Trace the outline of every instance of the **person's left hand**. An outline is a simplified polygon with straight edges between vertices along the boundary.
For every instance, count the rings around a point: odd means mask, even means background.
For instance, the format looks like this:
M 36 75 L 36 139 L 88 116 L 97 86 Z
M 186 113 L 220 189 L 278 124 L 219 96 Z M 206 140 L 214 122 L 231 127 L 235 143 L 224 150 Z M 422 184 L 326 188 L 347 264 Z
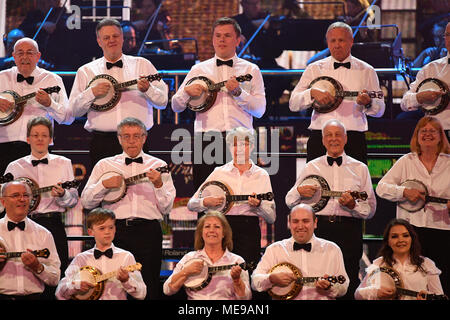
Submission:
M 49 107 L 51 104 L 51 100 L 50 95 L 43 90 L 41 89 L 39 89 L 36 94 L 35 98 L 37 102 L 46 107 Z
M 61 183 L 57 183 L 59 184 L 54 186 L 53 187 L 51 191 L 51 195 L 54 197 L 63 197 L 65 193 L 65 188 L 64 190 L 61 186 Z
M 324 290 L 328 290 L 330 288 L 331 284 L 326 278 L 328 278 L 328 275 L 326 274 L 322 277 L 325 279 L 320 279 L 316 281 L 315 286 L 318 289 Z
M 232 267 L 230 272 L 231 278 L 235 281 L 239 280 L 240 279 L 240 275 L 242 271 L 241 267 L 238 265 L 236 265 Z
M 261 200 L 256 198 L 256 193 L 252 193 L 252 196 L 249 196 L 248 199 L 248 204 L 253 207 L 257 207 L 261 204 Z
M 370 97 L 367 93 L 369 91 L 365 90 L 361 90 L 363 91 L 358 94 L 356 101 L 357 104 L 363 106 L 367 105 L 371 102 L 371 98 Z
M 239 82 L 235 79 L 237 78 L 233 76 L 226 82 L 225 86 L 230 93 L 239 87 Z
M 117 279 L 123 283 L 127 281 L 128 281 L 129 277 L 129 273 L 125 268 L 121 267 L 120 267 L 117 273 Z
M 149 89 L 150 85 L 150 84 L 146 77 L 141 75 L 137 82 L 137 86 L 139 91 L 144 92 L 145 92 Z
M 21 259 L 23 264 L 27 267 L 36 272 L 37 272 L 40 266 L 40 263 L 37 258 L 32 252 L 32 250 L 28 249 L 27 248 L 27 252 L 23 252 L 21 255 Z
M 354 209 L 356 203 L 352 196 L 351 197 L 350 191 L 347 191 L 342 194 L 342 195 L 338 200 L 341 206 L 344 206 L 350 209 Z
M 154 169 L 150 169 L 146 174 L 146 175 L 156 188 L 158 188 L 162 187 L 163 184 L 160 172 Z

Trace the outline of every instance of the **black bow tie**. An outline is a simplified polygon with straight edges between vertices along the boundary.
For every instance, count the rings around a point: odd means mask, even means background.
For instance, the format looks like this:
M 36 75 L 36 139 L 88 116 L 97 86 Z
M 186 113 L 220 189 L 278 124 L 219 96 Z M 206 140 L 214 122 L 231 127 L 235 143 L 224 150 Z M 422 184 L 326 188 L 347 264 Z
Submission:
M 339 167 L 342 163 L 342 156 L 336 157 L 338 158 L 332 158 L 334 157 L 327 156 L 327 161 L 330 166 L 332 166 L 335 161 Z
M 219 59 L 216 59 L 216 65 L 218 66 L 225 65 L 229 65 L 227 66 L 232 67 L 233 65 L 233 61 L 232 59 L 224 61 Z
M 17 74 L 17 82 L 21 82 L 25 81 L 29 84 L 31 85 L 33 83 L 34 79 L 34 77 L 32 76 L 28 77 L 24 77 L 21 73 Z
M 123 67 L 123 63 L 122 60 L 120 60 L 114 63 L 106 62 L 106 66 L 108 70 L 112 68 L 113 67 L 117 67 L 121 68 Z
M 23 231 L 25 227 L 25 221 L 22 221 L 18 223 L 13 223 L 15 222 L 8 221 L 7 227 L 9 232 L 10 231 L 17 227 L 21 230 Z
M 132 163 L 132 162 L 141 163 L 142 165 L 143 161 L 143 158 L 141 157 L 136 158 L 132 159 L 134 158 L 127 158 L 129 157 L 125 158 L 125 164 L 128 165 Z
M 95 249 L 94 251 L 94 255 L 95 259 L 99 259 L 102 255 L 104 255 L 109 258 L 111 259 L 113 255 L 113 251 L 112 248 L 110 248 L 103 252 L 99 250 Z
M 304 250 L 310 252 L 312 247 L 311 244 L 312 243 L 306 243 L 302 244 L 295 242 L 294 241 L 293 250 L 295 251 L 303 249 Z
M 39 160 L 31 160 L 33 167 L 37 166 L 39 163 L 48 164 L 48 159 L 46 158 Z
M 348 69 L 350 69 L 350 62 L 342 63 L 334 62 L 334 69 L 337 69 L 342 66 L 343 67 L 344 67 Z

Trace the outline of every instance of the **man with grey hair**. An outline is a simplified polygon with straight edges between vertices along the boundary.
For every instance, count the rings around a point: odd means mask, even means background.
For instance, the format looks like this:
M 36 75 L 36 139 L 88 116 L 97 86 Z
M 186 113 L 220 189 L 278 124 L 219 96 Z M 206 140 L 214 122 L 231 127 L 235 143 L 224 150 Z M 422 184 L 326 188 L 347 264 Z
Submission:
M 228 187 L 231 195 L 253 195 L 242 201 L 237 201 L 225 215 L 233 231 L 233 253 L 240 255 L 247 262 L 258 262 L 260 258 L 261 244 L 261 234 L 259 218 L 263 218 L 268 224 L 273 224 L 276 218 L 275 204 L 274 200 L 267 200 L 255 198 L 255 194 L 266 194 L 272 191 L 270 177 L 266 170 L 258 166 L 252 161 L 250 156 L 254 146 L 254 137 L 253 129 L 238 127 L 227 132 L 226 141 L 233 158 L 230 162 L 216 168 L 206 179 L 188 203 L 188 209 L 197 212 L 203 212 L 209 210 L 220 210 L 228 203 L 224 193 L 214 188 L 202 188 L 214 180 L 220 182 Z M 199 196 L 202 189 L 202 197 Z
M 313 81 L 320 77 L 327 76 L 340 83 L 345 91 L 355 91 L 359 92 L 355 99 L 344 98 L 337 108 L 330 112 L 313 110 L 309 128 L 311 133 L 307 143 L 307 162 L 326 153 L 320 142 L 322 138 L 320 129 L 327 120 L 335 118 L 341 121 L 346 126 L 349 142 L 345 149 L 348 155 L 367 164 L 367 146 L 364 132 L 368 130 L 367 115 L 374 117 L 380 117 L 384 114 L 385 106 L 383 97 L 369 95 L 369 91 L 380 91 L 378 77 L 373 67 L 363 61 L 352 56 L 351 51 L 353 40 L 351 27 L 342 22 L 335 22 L 329 26 L 326 35 L 327 43 L 331 56 L 325 58 L 308 65 L 301 77 L 299 82 L 293 91 L 289 103 L 290 111 L 299 111 L 308 109 L 315 103 L 326 109 L 336 101 L 335 92 L 328 87 L 334 87 L 331 81 L 320 80 L 323 85 L 309 87 Z
M 346 298 L 352 299 L 355 290 L 359 283 L 358 273 L 360 260 L 362 255 L 362 243 L 363 221 L 372 218 L 376 210 L 376 200 L 368 167 L 363 163 L 347 155 L 344 149 L 347 139 L 345 127 L 339 120 L 332 119 L 325 122 L 322 131 L 322 142 L 328 154 L 309 161 L 300 172 L 295 184 L 287 194 L 285 199 L 287 206 L 291 208 L 300 203 L 312 204 L 318 219 L 319 228 L 316 235 L 337 243 L 343 252 L 346 269 L 350 278 L 350 286 Z M 330 191 L 339 191 L 335 197 L 321 197 L 323 190 L 328 185 Z
M 147 294 L 146 299 L 160 299 L 162 290 L 159 279 L 162 255 L 162 231 L 160 223 L 164 215 L 168 215 L 172 208 L 176 193 L 170 172 L 160 172 L 159 168 L 168 166 L 166 162 L 143 152 L 142 148 L 147 138 L 146 126 L 143 122 L 135 118 L 124 118 L 117 127 L 117 137 L 122 148 L 123 152 L 115 156 L 104 158 L 95 165 L 81 196 L 81 201 L 84 208 L 93 209 L 99 206 L 113 210 L 116 215 L 116 233 L 114 244 L 119 247 L 133 253 L 137 261 L 143 265 L 142 275 L 147 288 Z M 125 184 L 124 179 L 146 173 L 145 177 L 128 182 L 123 191 L 123 198 L 113 201 L 109 198 L 105 199 L 111 192 L 117 192 Z
M 291 298 L 297 300 L 330 300 L 344 295 L 349 285 L 349 280 L 347 275 L 341 250 L 336 243 L 315 236 L 318 224 L 317 218 L 311 206 L 304 204 L 298 204 L 292 208 L 288 217 L 288 223 L 291 234 L 290 238 L 275 242 L 266 248 L 265 252 L 252 276 L 252 287 L 258 291 L 266 291 L 275 287 L 285 287 L 298 280 L 296 275 L 292 272 L 282 271 L 278 272 L 276 268 L 272 273 L 272 268 L 281 263 L 289 263 L 298 268 L 303 277 L 316 277 L 320 278 L 311 285 L 305 285 L 297 295 Z M 333 283 L 329 281 L 328 276 L 344 277 L 346 281 Z
M 14 60 L 16 65 L 9 69 L 0 72 L 0 92 L 8 90 L 12 90 L 21 96 L 36 92 L 36 96 L 26 101 L 24 112 L 13 122 L 13 110 L 19 111 L 16 106 L 12 95 L 4 94 L 0 97 L 0 124 L 0 155 L 0 175 L 3 175 L 6 168 L 9 163 L 30 153 L 30 148 L 27 143 L 26 128 L 28 121 L 35 116 L 44 116 L 52 121 L 55 120 L 59 123 L 70 124 L 70 113 L 68 110 L 68 100 L 65 88 L 61 77 L 37 66 L 37 64 L 41 56 L 37 43 L 33 39 L 27 38 L 22 38 L 15 43 L 13 54 Z M 48 93 L 43 89 L 56 86 L 60 88 L 59 92 L 53 90 Z
M 80 67 L 77 72 L 69 99 L 69 106 L 73 113 L 74 117 L 80 117 L 87 114 L 87 120 L 84 128 L 92 134 L 90 153 L 92 167 L 101 159 L 120 153 L 122 149 L 117 140 L 117 124 L 126 117 L 133 117 L 142 121 L 145 125 L 147 132 L 153 125 L 153 108 L 161 110 L 166 108 L 168 100 L 168 88 L 163 80 L 149 82 L 145 77 L 156 74 L 157 70 L 149 60 L 144 58 L 123 54 L 123 32 L 120 24 L 116 19 L 106 18 L 98 23 L 96 28 L 97 42 L 103 52 L 103 57 L 88 63 Z M 111 96 L 115 90 L 111 81 L 98 81 L 88 85 L 94 77 L 103 74 L 113 77 L 117 82 L 121 83 L 132 80 L 138 79 L 137 84 L 121 92 L 121 97 L 116 106 L 101 112 L 90 107 L 92 103 L 100 104 L 96 100 Z M 148 150 L 148 144 L 144 149 Z

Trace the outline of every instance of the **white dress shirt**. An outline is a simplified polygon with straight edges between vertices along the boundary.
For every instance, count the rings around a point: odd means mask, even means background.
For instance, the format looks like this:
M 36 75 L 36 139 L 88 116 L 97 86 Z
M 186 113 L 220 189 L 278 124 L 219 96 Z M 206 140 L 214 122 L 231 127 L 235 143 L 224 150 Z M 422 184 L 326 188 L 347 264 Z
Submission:
M 28 295 L 36 293 L 43 293 L 45 285 L 56 286 L 60 278 L 60 262 L 52 234 L 45 228 L 28 218 L 24 218 L 25 224 L 25 228 L 23 231 L 16 227 L 9 232 L 7 228 L 8 221 L 12 221 L 6 216 L 0 220 L 0 233 L 7 252 L 24 252 L 28 249 L 33 250 L 41 250 L 47 248 L 50 253 L 49 258 L 38 257 L 39 262 L 45 266 L 43 270 L 39 275 L 24 265 L 20 257 L 8 259 L 4 267 L 0 272 L 0 294 L 13 295 Z
M 31 178 L 38 184 L 39 188 L 51 186 L 61 182 L 73 181 L 74 179 L 73 169 L 71 160 L 65 157 L 48 153 L 48 154 L 41 159 L 48 158 L 48 164 L 43 164 L 41 163 L 36 166 L 32 166 L 32 160 L 37 160 L 32 154 L 21 158 L 10 163 L 4 173 L 11 173 L 15 178 L 24 177 Z M 61 197 L 53 197 L 50 191 L 40 194 L 41 198 L 38 206 L 34 211 L 29 213 L 65 212 L 65 208 L 72 208 L 78 203 L 78 191 L 75 187 L 69 189 L 65 189 L 65 194 Z
M 405 187 L 399 185 L 409 179 L 415 179 L 425 184 L 430 196 L 441 197 L 441 198 L 450 199 L 450 180 L 449 176 L 450 170 L 450 154 L 440 153 L 434 166 L 431 173 L 428 172 L 416 153 L 408 153 L 397 160 L 389 171 L 383 177 L 379 182 L 376 191 L 379 196 L 388 200 L 397 202 L 406 200 L 403 194 Z M 446 204 L 428 202 L 422 210 L 414 212 L 409 212 L 397 205 L 397 218 L 405 219 L 415 226 L 432 228 L 444 230 L 450 230 L 450 216 Z
M 233 281 L 230 274 L 230 269 L 215 273 L 207 286 L 201 290 L 197 291 L 193 291 L 186 289 L 186 292 L 189 300 L 250 300 L 252 295 L 250 287 L 248 271 L 242 270 L 240 277 L 244 283 L 245 287 L 245 293 L 243 297 L 237 296 L 234 288 Z M 163 291 L 165 295 L 172 295 L 177 292 L 168 287 L 173 275 L 179 273 L 183 268 L 186 262 L 192 259 L 197 258 L 202 259 L 207 262 L 209 266 L 220 266 L 225 265 L 240 264 L 245 262 L 243 258 L 231 252 L 226 249 L 224 255 L 214 263 L 209 258 L 204 249 L 201 250 L 193 251 L 186 254 L 176 265 L 171 276 L 166 280 L 163 286 Z
M 133 162 L 127 166 L 124 159 L 128 156 L 124 153 L 103 159 L 96 164 L 82 193 L 81 198 L 83 207 L 87 209 L 92 209 L 102 204 L 102 207 L 112 210 L 115 214 L 117 219 L 140 218 L 162 220 L 162 215 L 169 214 L 172 208 L 176 193 L 170 173 L 162 173 L 161 176 L 163 182 L 163 186 L 159 188 L 155 188 L 153 184 L 146 177 L 135 184 L 127 186 L 126 195 L 118 202 L 111 204 L 102 203 L 103 199 L 109 191 L 103 185 L 101 176 L 105 173 L 111 171 L 121 174 L 126 178 L 146 172 L 150 169 L 154 169 L 167 165 L 164 161 L 142 152 L 137 157 L 143 157 L 143 164 Z
M 0 72 L 0 92 L 7 90 L 11 90 L 22 96 L 36 92 L 41 88 L 57 86 L 61 88 L 59 93 L 50 93 L 51 103 L 50 107 L 46 107 L 37 102 L 34 98 L 27 100 L 21 116 L 14 122 L 6 126 L 0 126 L 0 143 L 15 141 L 21 141 L 26 142 L 27 124 L 30 119 L 39 116 L 44 116 L 52 121 L 55 120 L 60 124 L 70 124 L 72 121 L 68 107 L 68 100 L 65 88 L 61 77 L 37 66 L 30 76 L 34 76 L 34 82 L 30 85 L 25 81 L 21 82 L 17 82 L 18 68 L 15 66 L 11 68 Z
M 331 56 L 308 65 L 291 95 L 289 103 L 290 110 L 294 112 L 307 109 L 312 105 L 313 101 L 309 87 L 310 83 L 317 78 L 323 76 L 328 76 L 333 78 L 339 82 L 345 91 L 361 91 L 365 89 L 369 91 L 380 91 L 378 77 L 373 67 L 365 62 L 350 55 L 344 62 L 351 62 L 351 68 L 340 67 L 334 70 L 334 62 L 338 62 Z M 338 108 L 331 112 L 325 113 L 312 112 L 311 123 L 308 128 L 312 130 L 321 130 L 324 123 L 331 119 L 336 119 L 342 122 L 347 130 L 364 132 L 368 130 L 367 115 L 375 117 L 380 117 L 384 114 L 385 108 L 384 99 L 372 98 L 372 104 L 370 108 L 366 108 L 357 104 L 355 99 L 346 97 Z
M 156 69 L 146 58 L 122 55 L 123 68 L 113 67 L 108 70 L 106 67 L 107 60 L 103 57 L 87 64 L 78 69 L 71 92 L 69 100 L 69 105 L 74 117 L 80 117 L 87 113 L 87 120 L 85 126 L 85 130 L 92 131 L 115 132 L 120 121 L 127 117 L 133 117 L 143 121 L 148 131 L 153 125 L 153 107 L 159 109 L 165 109 L 168 101 L 168 86 L 163 80 L 150 82 L 150 87 L 145 93 L 138 90 L 136 85 L 125 88 L 117 105 L 113 108 L 109 110 L 100 112 L 89 108 L 95 98 L 91 88 L 87 88 L 90 81 L 96 76 L 102 74 L 107 74 L 113 77 L 120 83 L 136 79 L 138 79 L 141 75 L 146 76 L 158 73 Z
M 113 257 L 109 258 L 103 255 L 98 259 L 95 259 L 94 254 L 95 247 L 86 251 L 82 252 L 75 256 L 71 263 L 65 272 L 65 276 L 59 283 L 55 294 L 58 300 L 68 300 L 80 287 L 79 271 L 81 267 L 88 266 L 96 268 L 103 274 L 118 271 L 120 267 L 128 267 L 136 264 L 133 254 L 128 251 L 115 247 L 112 243 L 111 247 L 113 251 Z M 105 281 L 104 291 L 99 300 L 127 300 L 127 293 L 136 299 L 143 300 L 146 295 L 146 286 L 144 282 L 140 271 L 137 270 L 129 273 L 129 279 L 123 283 L 114 276 Z
M 309 242 L 311 245 L 311 252 L 300 250 L 294 251 L 293 246 L 295 241 L 293 237 L 276 242 L 270 245 L 266 248 L 265 252 L 252 275 L 252 288 L 260 292 L 270 290 L 273 286 L 270 280 L 270 269 L 280 263 L 287 262 L 296 266 L 300 271 L 303 277 L 321 277 L 326 274 L 329 276 L 343 276 L 347 279 L 343 284 L 337 283 L 333 284 L 329 290 L 324 290 L 318 291 L 313 284 L 305 284 L 300 292 L 294 299 L 297 300 L 327 300 L 342 296 L 346 293 L 349 283 L 349 278 L 346 273 L 341 249 L 333 242 L 320 238 L 313 235 Z
M 243 59 L 239 58 L 236 55 L 232 58 L 233 62 L 233 68 L 226 65 L 216 66 L 216 56 L 193 66 L 176 93 L 172 98 L 172 109 L 176 112 L 183 112 L 186 108 L 186 104 L 190 96 L 184 90 L 185 85 L 192 77 L 203 76 L 208 78 L 215 83 L 229 80 L 233 76 L 242 76 L 250 73 L 252 77 L 251 81 L 240 82 L 239 86 L 243 92 L 237 97 L 232 96 L 224 86 L 218 93 L 216 102 L 210 109 L 205 112 L 196 112 L 194 127 L 195 132 L 217 131 L 224 132 L 237 127 L 244 127 L 250 129 L 253 127 L 253 117 L 262 118 L 266 108 L 266 103 L 263 79 L 258 66 Z
M 272 192 L 270 178 L 266 170 L 256 165 L 251 160 L 251 167 L 241 175 L 238 168 L 234 166 L 232 161 L 227 163 L 223 166 L 217 167 L 214 170 L 208 177 L 203 184 L 209 181 L 219 181 L 225 184 L 232 189 L 232 194 L 237 195 L 249 195 L 253 193 L 259 194 Z M 266 222 L 272 224 L 276 218 L 275 204 L 274 200 L 261 200 L 260 206 L 256 207 L 248 205 L 248 200 L 235 202 L 227 215 L 250 216 L 259 216 L 265 219 Z M 204 198 L 199 198 L 199 189 L 189 201 L 187 205 L 188 209 L 192 211 L 201 212 L 209 209 L 203 205 Z
M 419 292 L 419 291 L 423 290 L 429 293 L 439 294 L 443 294 L 443 291 L 439 277 L 441 271 L 437 268 L 432 260 L 424 256 L 424 261 L 422 265 L 426 273 L 416 269 L 416 266 L 407 261 L 403 264 L 395 259 L 393 267 L 398 273 L 402 281 L 403 288 Z M 382 257 L 378 257 L 366 270 L 367 273 L 363 280 L 355 292 L 355 298 L 359 300 L 377 300 L 377 291 L 384 282 L 378 277 L 376 272 L 373 276 L 370 275 L 380 267 L 386 266 Z M 416 300 L 416 297 L 405 296 L 401 296 L 401 300 Z
M 406 111 L 410 111 L 417 110 L 420 105 L 417 100 L 417 95 L 416 91 L 420 83 L 424 80 L 430 78 L 436 78 L 442 81 L 448 85 L 450 85 L 450 66 L 447 59 L 450 59 L 450 55 L 447 56 L 431 62 L 426 65 L 417 73 L 416 80 L 410 84 L 410 88 L 403 97 L 400 105 L 402 110 Z M 450 130 L 450 102 L 443 111 L 433 116 L 440 120 L 442 125 L 445 130 Z
M 308 162 L 300 174 L 295 184 L 287 194 L 285 200 L 288 207 L 291 208 L 303 201 L 297 189 L 298 185 L 309 175 L 318 175 L 324 178 L 332 191 L 349 191 L 366 192 L 368 196 L 367 200 L 357 199 L 353 210 L 339 204 L 338 198 L 330 198 L 326 206 L 320 211 L 316 212 L 316 215 L 333 215 L 369 219 L 375 214 L 376 208 L 376 199 L 371 180 L 369 170 L 365 164 L 345 154 L 342 155 L 343 159 L 341 166 L 334 162 L 332 166 L 329 166 L 326 155 L 320 157 Z

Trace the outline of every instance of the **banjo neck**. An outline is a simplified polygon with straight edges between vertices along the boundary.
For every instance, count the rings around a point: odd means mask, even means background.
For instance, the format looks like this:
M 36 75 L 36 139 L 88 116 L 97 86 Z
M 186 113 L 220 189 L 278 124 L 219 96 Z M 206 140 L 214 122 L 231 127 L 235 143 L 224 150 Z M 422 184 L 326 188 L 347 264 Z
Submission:
M 243 262 L 245 263 L 238 264 L 224 265 L 220 266 L 216 266 L 208 267 L 208 273 L 216 273 L 221 271 L 228 270 L 237 265 L 243 269 L 247 269 L 249 267 L 247 263 Z
M 115 89 L 121 89 L 137 84 L 138 80 L 141 79 L 141 78 L 137 79 L 136 79 L 116 84 L 114 86 Z M 147 80 L 151 82 L 152 81 L 159 80 L 163 77 L 159 74 L 154 74 L 156 75 L 151 75 L 143 77 L 142 78 L 146 78 Z
M 228 80 L 224 80 L 226 81 L 219 82 L 214 84 L 210 86 L 209 90 L 214 91 L 218 91 L 223 87 L 224 87 Z M 252 75 L 248 74 L 245 75 L 236 77 L 236 80 L 239 82 L 249 81 L 252 79 Z
M 361 93 L 358 91 L 340 91 L 342 92 L 337 92 L 336 95 L 340 97 L 355 97 L 359 95 Z M 371 98 L 382 98 L 383 96 L 383 92 L 381 91 L 370 91 L 366 92 L 369 96 Z
M 60 185 L 63 189 L 78 188 L 78 187 L 80 183 L 78 180 L 74 180 L 72 181 L 67 181 L 63 183 Z M 53 184 L 52 186 L 48 186 L 35 189 L 32 191 L 33 195 L 33 196 L 37 196 L 41 194 L 46 192 L 50 192 L 55 186 Z
M 226 195 L 226 200 L 232 202 L 241 201 L 245 201 L 250 197 L 255 197 L 259 200 L 269 200 L 269 201 L 273 199 L 273 194 L 270 192 L 267 193 L 254 195 Z
M 415 297 L 419 294 L 419 292 L 407 289 L 400 287 L 396 287 L 396 290 L 399 295 L 401 295 Z M 422 297 L 426 299 L 424 300 L 448 300 L 448 298 L 446 295 L 430 294 L 421 294 Z
M 10 258 L 14 258 L 21 257 L 22 254 L 26 252 L 27 251 L 24 251 L 20 252 L 4 252 L 0 253 L 0 256 L 4 257 L 8 259 Z M 36 250 L 29 252 L 31 253 L 37 257 L 41 257 L 48 258 L 49 254 L 50 254 L 48 249 L 46 248 L 41 250 Z
M 425 202 L 430 202 L 446 204 L 448 201 L 448 199 L 436 197 L 426 195 L 425 198 Z
M 111 278 L 116 276 L 118 274 L 119 270 L 116 270 L 114 271 L 94 276 L 95 282 L 98 283 L 105 281 Z M 130 265 L 124 268 L 126 270 L 130 272 L 138 270 L 142 269 L 141 268 L 141 264 L 139 263 L 134 264 L 136 265 Z
M 124 179 L 125 183 L 127 186 L 141 179 L 145 178 L 147 173 L 145 172 L 140 174 Z M 164 167 L 160 167 L 153 169 L 155 170 L 161 172 L 159 173 L 169 172 L 167 166 L 162 166 Z
M 16 101 L 16 103 L 19 104 L 23 103 L 32 98 L 36 96 L 36 92 L 35 92 L 19 97 Z

